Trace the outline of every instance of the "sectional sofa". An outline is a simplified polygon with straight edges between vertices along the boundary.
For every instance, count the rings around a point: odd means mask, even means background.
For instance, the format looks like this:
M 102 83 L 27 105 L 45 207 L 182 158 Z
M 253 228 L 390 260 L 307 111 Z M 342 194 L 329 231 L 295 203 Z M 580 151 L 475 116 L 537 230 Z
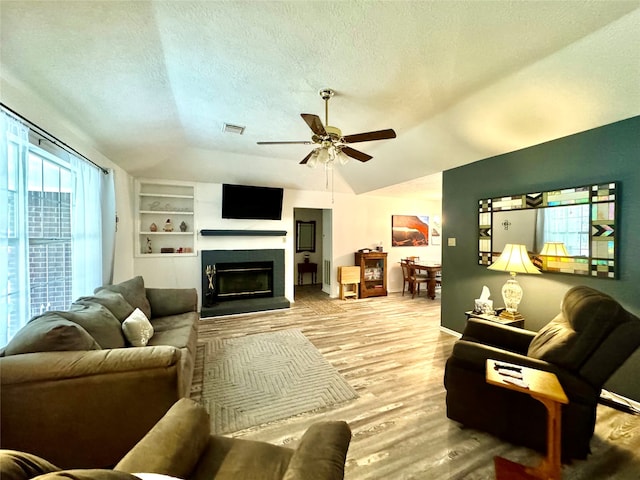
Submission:
M 78 299 L 67 312 L 47 312 L 30 320 L 0 353 L 0 447 L 28 452 L 45 458 L 61 468 L 111 468 L 142 438 L 176 401 L 189 395 L 195 360 L 199 314 L 197 310 L 197 293 L 195 289 L 165 289 L 145 288 L 142 276 L 124 282 L 98 288 L 93 295 Z

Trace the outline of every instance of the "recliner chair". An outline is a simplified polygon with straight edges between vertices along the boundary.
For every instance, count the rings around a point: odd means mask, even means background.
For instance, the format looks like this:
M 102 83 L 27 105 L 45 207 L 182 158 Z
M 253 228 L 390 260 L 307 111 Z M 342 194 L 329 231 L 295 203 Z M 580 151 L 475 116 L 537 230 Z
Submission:
M 598 400 L 604 383 L 640 345 L 640 319 L 626 310 L 610 296 L 586 286 L 572 287 L 565 295 L 559 314 L 537 333 L 484 320 L 469 319 L 461 339 L 454 344 L 452 353 L 446 364 L 444 380 L 446 395 L 447 417 L 466 426 L 488 432 L 505 440 L 544 452 L 546 448 L 546 410 L 540 402 L 525 394 L 490 385 L 485 380 L 487 359 L 493 359 L 555 373 L 569 399 L 569 404 L 562 406 L 562 458 L 585 458 L 590 451 L 589 444 L 594 431 Z

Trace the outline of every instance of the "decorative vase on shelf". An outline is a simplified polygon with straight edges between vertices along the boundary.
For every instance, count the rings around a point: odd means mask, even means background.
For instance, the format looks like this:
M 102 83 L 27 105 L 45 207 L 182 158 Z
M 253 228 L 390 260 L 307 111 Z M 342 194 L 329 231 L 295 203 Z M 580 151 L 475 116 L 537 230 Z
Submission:
M 183 221 L 182 221 L 179 226 L 181 232 L 186 232 L 187 230 L 187 224 Z
M 149 228 L 150 232 L 157 232 L 158 227 L 157 226 L 155 223 L 152 223 Z
M 170 219 L 167 219 L 163 228 L 164 231 L 167 232 L 173 232 L 174 229 L 173 224 L 172 224 Z
M 151 240 L 148 236 L 146 239 L 146 253 L 152 253 L 152 249 Z

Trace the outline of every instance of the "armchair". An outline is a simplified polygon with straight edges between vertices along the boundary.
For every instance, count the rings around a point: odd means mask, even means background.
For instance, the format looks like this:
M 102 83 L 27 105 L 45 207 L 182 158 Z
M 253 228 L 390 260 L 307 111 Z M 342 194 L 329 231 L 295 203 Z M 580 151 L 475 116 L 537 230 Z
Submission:
M 263 442 L 218 436 L 210 433 L 209 417 L 203 407 L 190 399 L 179 399 L 148 433 L 110 470 L 93 468 L 70 470 L 62 470 L 45 460 L 29 453 L 0 449 L 0 477 L 4 480 L 27 480 L 35 477 L 44 479 L 107 480 L 139 480 L 143 477 L 150 478 L 152 473 L 176 479 L 201 480 L 258 480 L 262 479 L 307 480 L 343 480 L 345 461 L 351 437 L 351 431 L 346 422 L 338 421 L 317 422 L 309 427 L 302 437 L 296 449 L 288 448 Z
M 478 319 L 469 319 L 461 339 L 454 344 L 452 353 L 446 364 L 444 380 L 446 391 L 447 417 L 466 426 L 485 431 L 513 443 L 522 445 L 544 452 L 546 447 L 546 410 L 541 403 L 527 395 L 487 384 L 485 379 L 486 359 L 493 359 L 555 373 L 569 399 L 569 404 L 562 407 L 562 459 L 585 458 L 590 451 L 589 444 L 594 431 L 598 400 L 604 383 L 640 345 L 640 319 L 626 310 L 610 296 L 586 286 L 577 286 L 566 292 L 559 314 L 537 333 Z

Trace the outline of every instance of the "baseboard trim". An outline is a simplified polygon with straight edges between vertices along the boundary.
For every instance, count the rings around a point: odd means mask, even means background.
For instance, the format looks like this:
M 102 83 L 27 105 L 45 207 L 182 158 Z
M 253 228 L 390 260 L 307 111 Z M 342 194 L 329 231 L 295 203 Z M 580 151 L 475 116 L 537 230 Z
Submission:
M 450 329 L 441 325 L 440 325 L 439 329 L 444 333 L 445 333 L 458 338 L 461 338 L 462 334 L 456 331 Z

